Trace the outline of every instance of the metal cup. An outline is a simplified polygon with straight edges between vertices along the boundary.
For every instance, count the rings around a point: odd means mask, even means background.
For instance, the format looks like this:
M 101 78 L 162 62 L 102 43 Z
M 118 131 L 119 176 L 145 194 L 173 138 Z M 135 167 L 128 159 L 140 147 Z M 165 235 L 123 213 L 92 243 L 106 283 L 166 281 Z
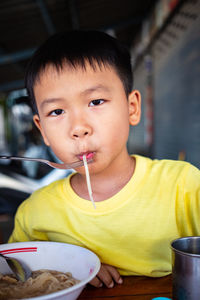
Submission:
M 180 238 L 175 240 L 171 242 L 172 254 L 172 269 L 173 291 L 173 300 L 200 300 L 200 237 L 194 236 L 192 237 L 188 237 Z

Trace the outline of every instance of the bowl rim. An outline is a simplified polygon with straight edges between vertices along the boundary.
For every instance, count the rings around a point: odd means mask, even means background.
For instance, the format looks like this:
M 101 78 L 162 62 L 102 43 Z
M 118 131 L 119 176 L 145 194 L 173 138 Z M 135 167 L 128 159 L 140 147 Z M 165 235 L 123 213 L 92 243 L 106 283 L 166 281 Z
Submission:
M 3 248 L 8 246 L 10 248 L 18 246 L 23 244 L 25 247 L 25 245 L 38 244 L 48 243 L 53 244 L 57 244 L 65 246 L 67 245 L 70 246 L 83 249 L 93 254 L 96 259 L 96 264 L 94 269 L 92 273 L 86 279 L 82 280 L 78 283 L 71 287 L 58 291 L 49 294 L 28 298 L 24 298 L 21 300 L 41 300 L 39 299 L 45 300 L 49 300 L 59 296 L 66 295 L 73 292 L 75 290 L 77 290 L 81 288 L 85 288 L 83 287 L 94 278 L 100 269 L 101 263 L 99 257 L 92 251 L 84 247 L 72 244 L 60 242 L 48 241 L 25 241 L 27 242 L 22 242 L 8 243 L 0 244 L 0 252 L 3 251 L 2 247 L 3 245 Z

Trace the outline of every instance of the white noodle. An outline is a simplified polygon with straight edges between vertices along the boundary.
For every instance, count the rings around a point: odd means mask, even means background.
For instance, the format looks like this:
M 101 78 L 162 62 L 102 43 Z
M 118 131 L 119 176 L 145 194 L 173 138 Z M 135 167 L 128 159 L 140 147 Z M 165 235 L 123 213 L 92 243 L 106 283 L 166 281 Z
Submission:
M 96 206 L 92 195 L 92 191 L 90 179 L 88 167 L 86 156 L 87 155 L 83 155 L 83 160 L 85 169 L 86 177 L 87 186 L 90 199 L 93 204 L 93 205 L 96 210 Z

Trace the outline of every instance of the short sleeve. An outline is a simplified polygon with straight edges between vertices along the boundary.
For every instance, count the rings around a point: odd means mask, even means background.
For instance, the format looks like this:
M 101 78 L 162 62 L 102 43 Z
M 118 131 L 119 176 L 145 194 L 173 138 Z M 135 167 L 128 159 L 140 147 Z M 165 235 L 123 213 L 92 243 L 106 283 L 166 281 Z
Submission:
M 30 202 L 32 195 L 31 197 L 24 201 L 19 207 L 15 216 L 14 228 L 12 233 L 10 237 L 9 238 L 8 243 L 22 242 L 38 240 L 49 240 L 44 232 L 42 232 L 34 230 L 33 225 L 32 218 L 33 220 L 33 214 L 36 213 L 37 215 L 37 211 L 34 210 L 30 203 L 31 201 Z
M 27 231 L 26 230 L 24 222 L 25 210 L 26 201 L 25 200 L 19 207 L 15 216 L 14 228 L 12 233 L 8 241 L 9 243 L 20 242 L 30 241 L 30 239 Z

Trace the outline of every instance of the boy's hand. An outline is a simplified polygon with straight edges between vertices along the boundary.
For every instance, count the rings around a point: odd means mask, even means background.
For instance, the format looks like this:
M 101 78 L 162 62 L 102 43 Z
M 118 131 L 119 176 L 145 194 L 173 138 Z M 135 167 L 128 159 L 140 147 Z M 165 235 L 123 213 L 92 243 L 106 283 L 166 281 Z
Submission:
M 120 284 L 124 283 L 123 282 L 122 278 L 121 278 L 119 273 L 116 268 L 110 265 L 105 264 L 101 264 L 100 270 L 96 277 L 90 282 L 90 284 L 96 287 L 100 287 L 104 284 L 106 287 L 110 288 L 114 287 L 114 285 L 115 283 Z

